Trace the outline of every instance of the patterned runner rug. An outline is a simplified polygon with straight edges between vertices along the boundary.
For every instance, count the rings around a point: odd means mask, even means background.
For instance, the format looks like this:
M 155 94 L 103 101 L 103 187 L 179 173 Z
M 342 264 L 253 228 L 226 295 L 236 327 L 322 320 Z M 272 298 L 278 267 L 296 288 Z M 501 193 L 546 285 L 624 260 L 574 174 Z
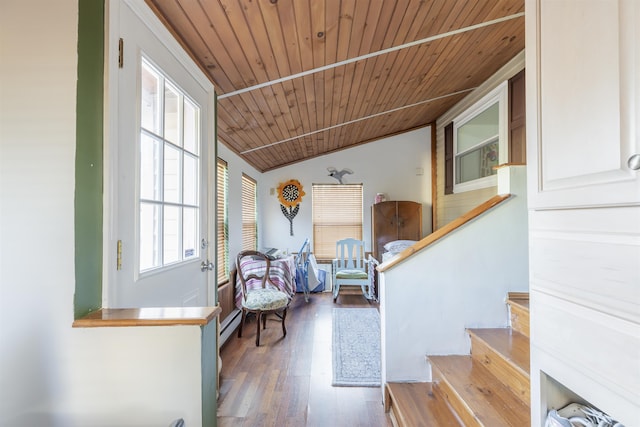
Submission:
M 376 387 L 381 385 L 380 338 L 380 320 L 378 311 L 374 308 L 333 308 L 333 315 L 333 386 L 351 386 Z

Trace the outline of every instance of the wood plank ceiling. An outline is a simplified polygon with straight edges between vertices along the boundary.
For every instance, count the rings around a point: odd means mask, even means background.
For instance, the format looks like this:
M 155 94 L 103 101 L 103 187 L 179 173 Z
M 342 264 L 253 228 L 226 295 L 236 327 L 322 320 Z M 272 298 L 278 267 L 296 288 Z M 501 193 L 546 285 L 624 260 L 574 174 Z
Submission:
M 257 169 L 264 172 L 321 155 L 428 125 L 491 75 L 524 48 L 524 0 L 145 0 L 214 83 L 218 97 L 218 139 Z

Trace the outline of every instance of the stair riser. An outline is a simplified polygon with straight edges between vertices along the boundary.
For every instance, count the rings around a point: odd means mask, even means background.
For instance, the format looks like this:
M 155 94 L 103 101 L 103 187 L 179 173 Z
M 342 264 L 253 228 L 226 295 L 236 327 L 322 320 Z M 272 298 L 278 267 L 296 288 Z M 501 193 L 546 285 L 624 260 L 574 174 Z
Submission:
M 471 354 L 474 359 L 481 363 L 506 386 L 526 405 L 530 406 L 530 384 L 529 375 L 521 371 L 518 367 L 513 365 L 510 361 L 506 360 L 483 341 L 471 334 L 472 346 Z
M 511 328 L 517 331 L 530 338 L 529 316 L 529 310 L 516 304 L 510 304 L 511 318 Z
M 456 413 L 456 414 L 466 427 L 484 427 L 460 397 L 446 380 L 441 372 L 432 364 L 432 373 L 434 384 L 434 392 L 440 396 L 443 400 L 447 402 L 451 410 Z

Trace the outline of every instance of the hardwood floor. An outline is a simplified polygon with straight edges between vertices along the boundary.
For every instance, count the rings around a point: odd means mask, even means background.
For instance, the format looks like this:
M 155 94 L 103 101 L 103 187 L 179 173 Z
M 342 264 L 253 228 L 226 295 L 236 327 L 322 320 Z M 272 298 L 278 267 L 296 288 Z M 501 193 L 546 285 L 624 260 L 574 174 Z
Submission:
M 335 305 L 330 293 L 313 294 L 307 304 L 301 294 L 296 295 L 287 314 L 287 336 L 283 338 L 281 326 L 270 315 L 266 330 L 261 331 L 261 347 L 255 347 L 255 318 L 246 323 L 241 339 L 234 333 L 221 349 L 222 367 L 217 417 L 218 427 L 235 426 L 350 426 L 376 426 L 387 427 L 392 426 L 390 418 L 384 412 L 381 387 L 332 387 L 332 308 L 337 307 L 371 307 L 361 295 L 341 295 Z

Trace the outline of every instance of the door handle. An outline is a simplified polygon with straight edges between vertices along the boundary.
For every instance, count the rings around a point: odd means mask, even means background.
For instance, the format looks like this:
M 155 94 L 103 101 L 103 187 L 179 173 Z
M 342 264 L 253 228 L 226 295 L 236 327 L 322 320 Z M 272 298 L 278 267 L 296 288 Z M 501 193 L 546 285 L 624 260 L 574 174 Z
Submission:
M 214 268 L 214 267 L 213 263 L 208 260 L 204 261 L 202 261 L 200 268 L 202 272 L 208 271 L 212 271 Z
M 633 170 L 639 170 L 640 168 L 640 154 L 633 154 L 628 160 L 628 167 Z

